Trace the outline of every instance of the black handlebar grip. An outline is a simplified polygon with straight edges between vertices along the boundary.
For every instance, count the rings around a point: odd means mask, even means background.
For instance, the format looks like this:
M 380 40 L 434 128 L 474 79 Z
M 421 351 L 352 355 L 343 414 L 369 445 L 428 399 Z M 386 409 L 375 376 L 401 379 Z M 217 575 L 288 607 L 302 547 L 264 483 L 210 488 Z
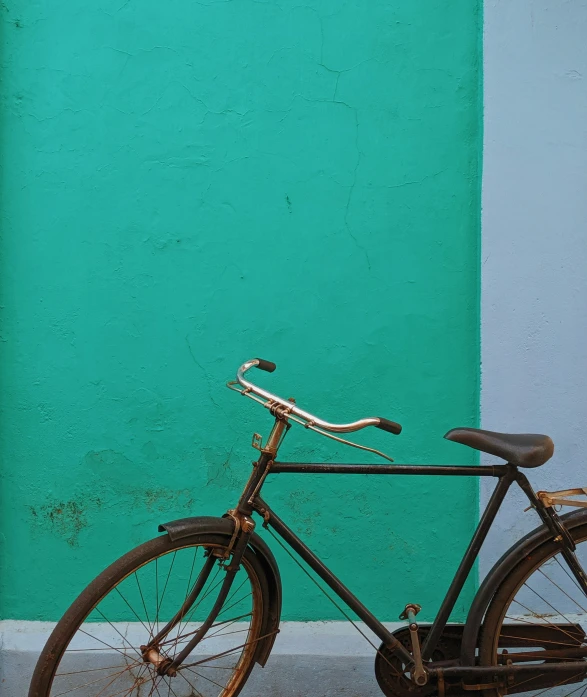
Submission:
M 262 360 L 264 359 L 257 358 L 258 363 L 257 367 L 262 370 L 271 373 L 275 371 L 276 369 L 276 364 L 270 361 Z
M 379 423 L 376 427 L 382 430 L 398 435 L 402 432 L 402 426 L 397 423 L 381 417 L 377 417 L 379 418 Z

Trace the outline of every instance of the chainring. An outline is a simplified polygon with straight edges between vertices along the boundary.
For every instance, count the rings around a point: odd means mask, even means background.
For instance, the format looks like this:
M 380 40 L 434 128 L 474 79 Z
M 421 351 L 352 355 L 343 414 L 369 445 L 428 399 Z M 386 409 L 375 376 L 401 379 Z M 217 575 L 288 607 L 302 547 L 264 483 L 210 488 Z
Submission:
M 378 684 L 383 693 L 388 697 L 429 697 L 437 692 L 437 685 L 433 681 L 423 686 L 419 686 L 412 682 L 404 664 L 389 648 L 382 643 L 375 658 L 375 673 Z M 460 641 L 444 635 L 439 641 L 432 657 L 432 661 L 443 661 L 458 658 L 460 653 Z M 393 636 L 411 652 L 411 639 L 408 627 L 403 627 L 393 632 Z M 418 631 L 421 646 L 429 630 L 429 626 L 421 626 Z

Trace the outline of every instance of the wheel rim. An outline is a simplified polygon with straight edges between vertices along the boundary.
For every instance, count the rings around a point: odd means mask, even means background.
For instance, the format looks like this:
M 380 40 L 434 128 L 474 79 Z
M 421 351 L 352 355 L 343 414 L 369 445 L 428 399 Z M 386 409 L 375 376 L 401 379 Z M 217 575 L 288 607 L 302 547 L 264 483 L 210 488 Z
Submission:
M 54 671 L 46 697 L 230 697 L 238 693 L 253 663 L 262 624 L 262 593 L 259 579 L 251 563 L 245 556 L 229 593 L 214 623 L 173 677 L 158 674 L 156 663 L 145 660 L 145 649 L 177 613 L 188 596 L 209 553 L 221 554 L 223 549 L 220 545 L 191 544 L 164 552 L 143 562 L 110 587 L 95 604 L 69 639 Z M 217 559 L 195 602 L 156 647 L 160 656 L 171 660 L 186 646 L 209 613 L 225 575 L 221 560 Z
M 492 664 L 528 665 L 579 661 L 576 672 L 553 678 L 543 673 L 540 678 L 518 677 L 509 684 L 507 690 L 498 690 L 499 694 L 517 694 L 535 697 L 586 697 L 587 685 L 582 668 L 587 656 L 587 598 L 559 551 L 559 547 L 553 544 L 551 554 L 532 565 L 504 603 L 492 644 Z M 583 532 L 576 542 L 577 548 L 575 553 L 583 569 L 587 569 L 587 533 Z

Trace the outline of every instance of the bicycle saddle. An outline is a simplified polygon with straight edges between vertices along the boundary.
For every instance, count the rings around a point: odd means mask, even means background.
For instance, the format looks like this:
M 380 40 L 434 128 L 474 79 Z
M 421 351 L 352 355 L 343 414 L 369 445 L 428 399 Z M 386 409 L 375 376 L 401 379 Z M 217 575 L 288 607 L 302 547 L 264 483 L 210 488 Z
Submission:
M 538 467 L 546 462 L 552 457 L 554 450 L 554 444 L 549 436 L 536 434 L 506 434 L 471 428 L 457 428 L 449 431 L 444 437 L 449 440 L 466 445 L 477 450 L 500 457 L 513 465 L 528 468 Z

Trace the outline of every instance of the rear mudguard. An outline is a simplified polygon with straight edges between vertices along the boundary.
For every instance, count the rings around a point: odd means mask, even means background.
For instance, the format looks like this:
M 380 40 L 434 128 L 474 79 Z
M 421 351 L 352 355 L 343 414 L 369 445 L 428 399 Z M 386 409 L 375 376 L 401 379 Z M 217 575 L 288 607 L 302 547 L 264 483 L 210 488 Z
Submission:
M 475 650 L 478 646 L 480 629 L 486 612 L 493 597 L 504 580 L 513 567 L 533 553 L 543 544 L 552 539 L 552 532 L 543 525 L 536 528 L 518 541 L 497 561 L 484 580 L 476 594 L 468 614 L 463 633 L 461 648 L 461 665 L 475 665 Z M 569 531 L 587 522 L 587 509 L 582 509 L 560 516 L 561 521 Z
M 282 600 L 282 591 L 280 573 L 274 556 L 267 544 L 254 532 L 249 541 L 249 546 L 255 554 L 261 564 L 266 576 L 269 590 L 269 608 L 265 622 L 260 635 L 266 637 L 260 641 L 255 659 L 260 665 L 264 666 L 271 652 L 279 628 Z M 230 518 L 204 517 L 191 517 L 177 520 L 159 525 L 159 532 L 166 532 L 173 541 L 196 534 L 203 533 L 221 535 L 230 540 L 234 530 L 234 520 Z

